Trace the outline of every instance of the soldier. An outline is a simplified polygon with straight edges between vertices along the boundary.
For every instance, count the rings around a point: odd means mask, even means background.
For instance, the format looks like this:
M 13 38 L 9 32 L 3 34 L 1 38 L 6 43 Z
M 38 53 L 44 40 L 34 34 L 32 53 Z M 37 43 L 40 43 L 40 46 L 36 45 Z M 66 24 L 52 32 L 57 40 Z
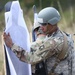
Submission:
M 40 29 L 48 36 L 40 42 L 35 44 L 34 43 L 32 47 L 31 45 L 31 52 L 27 52 L 22 48 L 19 46 L 18 46 L 14 43 L 13 43 L 11 38 L 9 34 L 4 33 L 4 40 L 6 44 L 10 49 L 11 47 L 11 49 L 21 61 L 25 61 L 24 62 L 32 64 L 32 65 L 38 63 L 43 60 L 45 60 L 46 65 L 45 63 L 47 74 L 48 75 L 74 75 L 75 73 L 75 69 L 74 65 L 75 66 L 74 62 L 75 62 L 74 50 L 74 46 L 73 41 L 70 35 L 61 31 L 58 27 L 57 24 L 60 20 L 60 16 L 59 12 L 54 8 L 52 7 L 48 7 L 43 9 L 39 12 L 38 17 L 38 23 L 42 24 L 41 25 Z
M 35 50 L 35 46 L 36 42 L 37 44 L 41 43 L 41 41 L 45 39 L 46 36 L 40 28 L 40 24 L 37 22 L 36 21 L 33 27 L 33 31 L 35 34 L 33 35 L 37 36 L 35 38 L 36 41 L 31 43 L 31 48 L 32 46 Z M 43 64 L 44 64 L 43 60 L 42 62 L 35 65 L 32 65 L 32 75 L 39 75 L 37 74 L 42 75 L 46 75 L 45 68 Z M 39 65 L 41 64 L 41 67 L 39 69 Z M 33 52 L 32 49 L 31 52 Z M 43 71 L 45 72 L 42 72 Z

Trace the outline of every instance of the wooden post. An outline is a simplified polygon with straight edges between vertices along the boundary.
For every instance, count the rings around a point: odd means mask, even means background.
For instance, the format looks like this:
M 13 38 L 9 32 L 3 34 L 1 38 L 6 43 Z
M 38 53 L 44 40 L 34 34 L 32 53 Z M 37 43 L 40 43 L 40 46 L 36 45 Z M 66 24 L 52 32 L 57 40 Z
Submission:
M 4 43 L 3 38 L 3 36 L 1 36 L 2 40 L 2 44 L 3 56 L 3 60 L 4 64 L 3 62 L 4 66 L 3 69 L 4 71 L 3 70 L 4 74 L 5 75 L 10 75 L 10 71 L 9 67 L 8 60 L 6 52 Z

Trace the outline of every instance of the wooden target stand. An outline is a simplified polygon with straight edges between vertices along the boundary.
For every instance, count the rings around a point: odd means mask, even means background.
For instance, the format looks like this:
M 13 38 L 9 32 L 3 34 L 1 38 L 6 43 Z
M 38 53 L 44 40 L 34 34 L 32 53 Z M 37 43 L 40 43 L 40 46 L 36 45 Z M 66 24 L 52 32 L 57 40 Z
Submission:
M 2 44 L 3 56 L 3 68 L 4 72 L 3 70 L 4 73 L 2 74 L 6 75 L 10 75 L 10 71 L 9 67 L 8 60 L 5 47 L 3 39 L 3 35 L 2 37 Z

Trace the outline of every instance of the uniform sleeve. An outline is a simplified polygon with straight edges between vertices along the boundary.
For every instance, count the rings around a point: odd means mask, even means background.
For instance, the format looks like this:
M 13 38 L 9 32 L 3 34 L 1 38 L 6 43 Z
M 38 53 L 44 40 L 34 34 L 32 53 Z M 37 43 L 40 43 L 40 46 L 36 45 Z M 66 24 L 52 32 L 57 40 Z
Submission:
M 13 50 L 13 51 L 17 56 L 20 60 L 28 63 L 33 64 L 37 63 L 44 59 L 48 59 L 46 58 L 53 56 L 54 54 L 58 54 L 62 49 L 63 45 L 63 39 L 59 37 L 55 38 L 50 38 L 46 40 L 42 41 L 42 43 L 38 44 L 36 43 L 31 46 L 31 52 L 25 52 L 27 51 L 23 49 L 15 44 L 13 45 L 11 49 Z

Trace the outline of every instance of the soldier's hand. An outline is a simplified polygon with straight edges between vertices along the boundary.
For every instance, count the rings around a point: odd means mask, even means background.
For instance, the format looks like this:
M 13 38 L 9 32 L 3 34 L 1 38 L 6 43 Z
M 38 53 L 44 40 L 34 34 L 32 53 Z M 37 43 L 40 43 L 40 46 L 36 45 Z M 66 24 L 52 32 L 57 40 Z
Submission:
M 10 48 L 12 47 L 13 43 L 9 33 L 7 35 L 4 31 L 3 36 L 3 38 L 6 45 Z

